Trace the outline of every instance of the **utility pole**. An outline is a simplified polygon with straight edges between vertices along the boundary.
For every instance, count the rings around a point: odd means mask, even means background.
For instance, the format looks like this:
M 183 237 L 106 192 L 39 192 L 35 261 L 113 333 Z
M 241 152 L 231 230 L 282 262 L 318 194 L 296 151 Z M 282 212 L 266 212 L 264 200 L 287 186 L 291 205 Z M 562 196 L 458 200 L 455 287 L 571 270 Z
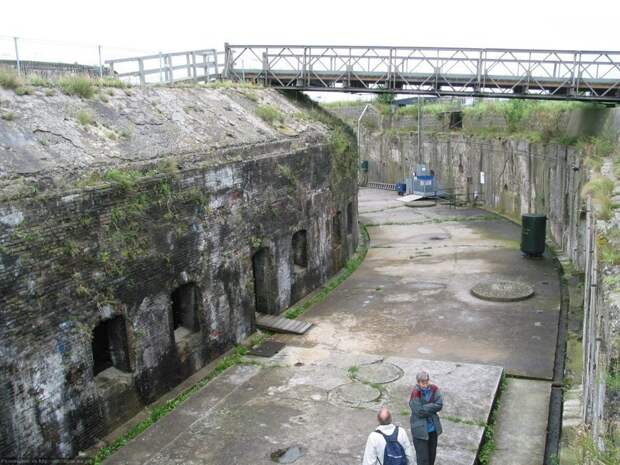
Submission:
M 98 52 L 99 66 L 99 70 L 100 78 L 103 78 L 103 73 L 102 54 L 102 46 L 100 45 L 98 45 Z
M 421 107 L 423 100 L 418 94 L 417 99 L 417 129 L 418 155 L 420 163 L 424 160 L 422 160 L 421 145 Z
M 19 55 L 18 44 L 18 37 L 14 37 L 14 44 L 16 60 L 16 68 L 18 76 L 21 75 L 21 68 Z

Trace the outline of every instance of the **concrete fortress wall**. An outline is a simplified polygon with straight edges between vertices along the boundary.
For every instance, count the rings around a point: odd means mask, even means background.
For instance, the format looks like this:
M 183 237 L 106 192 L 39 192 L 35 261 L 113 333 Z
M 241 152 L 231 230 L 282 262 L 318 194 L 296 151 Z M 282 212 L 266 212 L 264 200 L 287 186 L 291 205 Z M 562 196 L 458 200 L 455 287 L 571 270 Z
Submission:
M 354 251 L 358 242 L 356 161 L 352 156 L 345 164 L 330 150 L 327 128 L 304 117 L 276 129 L 254 117 L 251 108 L 258 101 L 291 116 L 305 111 L 273 91 L 244 89 L 257 94 L 243 101 L 238 90 L 161 89 L 153 91 L 132 90 L 133 95 L 118 95 L 119 107 L 103 107 L 97 102 L 89 102 L 95 121 L 122 106 L 132 118 L 150 119 L 149 99 L 170 99 L 164 114 L 165 139 L 160 125 L 135 130 L 132 145 L 143 152 L 116 152 L 133 161 L 147 159 L 128 167 L 112 160 L 103 167 L 110 183 L 95 176 L 80 180 L 57 181 L 46 190 L 5 198 L 0 205 L 0 457 L 72 457 L 255 330 L 255 309 L 276 314 L 318 287 L 343 266 Z M 204 93 L 225 107 L 238 103 L 242 107 L 233 126 L 227 121 L 218 123 L 234 133 L 246 120 L 261 133 L 248 131 L 244 145 L 208 147 L 188 153 L 175 153 L 170 134 L 181 131 L 205 145 L 217 139 L 218 124 L 200 120 L 195 128 L 180 127 L 170 116 L 183 111 L 184 99 L 192 101 L 191 113 L 226 111 L 198 100 Z M 14 153 L 0 152 L 13 168 L 22 160 L 14 152 L 28 152 L 29 144 L 15 145 L 15 133 L 37 136 L 28 124 L 45 125 L 41 121 L 65 110 L 62 105 L 85 105 L 81 100 L 59 96 L 36 107 L 45 98 L 36 94 L 25 99 L 4 93 L 17 117 L 11 122 L 0 121 L 0 138 Z M 69 123 L 52 131 L 61 138 L 79 132 L 81 149 L 97 154 L 102 143 L 93 132 L 104 128 L 76 128 Z M 62 172 L 63 166 L 39 167 L 29 164 L 35 174 L 23 182 L 45 183 L 46 174 Z M 147 157 L 160 147 L 151 143 L 159 137 L 170 146 L 163 164 Z M 20 167 L 5 173 L 7 190 L 20 181 Z M 90 158 L 64 151 L 67 163 Z M 61 157 L 49 148 L 46 157 Z M 51 147 L 34 143 L 35 151 Z
M 593 173 L 585 160 L 586 156 L 575 147 L 554 143 L 536 143 L 505 137 L 483 137 L 466 134 L 468 127 L 506 127 L 506 121 L 496 115 L 482 115 L 477 119 L 462 122 L 466 131 L 448 131 L 446 117 L 438 130 L 436 117 L 428 124 L 429 115 L 423 119 L 424 134 L 419 152 L 416 124 L 409 116 L 378 116 L 373 113 L 372 121 L 362 126 L 360 141 L 360 159 L 369 161 L 369 181 L 392 183 L 402 180 L 420 162 L 434 170 L 439 183 L 458 195 L 460 201 L 473 202 L 519 220 L 522 213 L 543 213 L 547 215 L 548 237 L 569 257 L 576 269 L 585 272 L 584 321 L 582 334 L 584 366 L 582 421 L 593 433 L 596 443 L 602 447 L 604 436 L 620 422 L 618 393 L 608 386 L 609 376 L 617 376 L 620 365 L 620 266 L 607 263 L 601 258 L 599 247 L 601 239 L 617 233 L 620 226 L 620 210 L 615 209 L 610 220 L 600 220 L 590 201 L 580 194 Z M 558 124 L 564 125 L 574 134 L 612 134 L 620 148 L 620 109 L 592 111 L 578 111 L 563 115 Z M 602 175 L 614 179 L 610 159 L 602 165 Z M 616 179 L 612 203 L 620 204 L 620 184 Z M 358 119 L 350 112 L 344 112 L 342 116 L 350 122 Z M 344 110 L 331 110 L 337 114 Z
M 574 148 L 552 144 L 532 144 L 526 141 L 483 139 L 458 134 L 426 136 L 418 154 L 416 135 L 401 135 L 384 137 L 364 137 L 361 145 L 364 151 L 361 156 L 370 159 L 369 180 L 383 180 L 379 182 L 394 182 L 403 178 L 403 173 L 411 173 L 419 163 L 425 164 L 434 170 L 439 183 L 457 195 L 457 199 L 464 202 L 475 202 L 516 218 L 527 212 L 542 212 L 548 215 L 549 229 L 552 239 L 566 250 L 572 250 L 572 258 L 583 267 L 585 262 L 583 251 L 585 220 L 585 204 L 579 194 L 587 174 L 585 168 L 578 170 L 580 157 Z

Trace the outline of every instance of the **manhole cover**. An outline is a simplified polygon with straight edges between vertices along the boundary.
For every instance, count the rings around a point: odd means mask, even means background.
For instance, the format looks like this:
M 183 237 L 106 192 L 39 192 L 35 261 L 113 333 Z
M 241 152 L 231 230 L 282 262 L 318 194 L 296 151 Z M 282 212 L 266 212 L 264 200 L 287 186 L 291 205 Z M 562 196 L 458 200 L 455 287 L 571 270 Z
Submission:
M 374 387 L 357 382 L 352 383 L 341 385 L 333 389 L 329 394 L 329 401 L 337 405 L 341 405 L 343 404 L 357 406 L 379 400 L 381 396 L 380 390 Z
M 386 384 L 395 381 L 403 376 L 403 370 L 399 367 L 391 363 L 382 363 L 376 363 L 361 365 L 358 368 L 354 373 L 353 377 L 363 382 L 373 384 Z
M 476 285 L 471 289 L 471 293 L 476 297 L 485 300 L 503 302 L 507 302 L 524 300 L 532 296 L 535 293 L 533 287 L 525 283 L 508 281 L 497 281 L 491 282 L 480 283 Z

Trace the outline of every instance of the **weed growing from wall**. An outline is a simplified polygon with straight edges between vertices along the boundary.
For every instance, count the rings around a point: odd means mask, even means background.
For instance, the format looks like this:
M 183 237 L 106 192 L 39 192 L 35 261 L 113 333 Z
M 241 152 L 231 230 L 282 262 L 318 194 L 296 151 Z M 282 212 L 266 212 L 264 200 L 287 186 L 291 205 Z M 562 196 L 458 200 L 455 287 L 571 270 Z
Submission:
M 498 412 L 501 406 L 501 398 L 507 387 L 507 379 L 503 373 L 495 402 L 490 415 L 488 423 L 486 425 L 482 445 L 479 451 L 478 458 L 480 465 L 489 465 L 491 457 L 496 448 L 494 437 L 495 428 Z
M 73 75 L 68 75 L 58 79 L 58 84 L 61 89 L 66 95 L 77 96 L 87 99 L 93 97 L 95 92 L 95 88 L 93 80 L 87 76 Z
M 256 109 L 256 113 L 260 118 L 266 122 L 271 125 L 282 122 L 284 118 L 281 112 L 274 108 L 269 105 L 259 105 Z
M 23 84 L 22 80 L 17 76 L 16 72 L 12 69 L 4 67 L 0 67 L 0 87 L 5 89 L 14 90 L 22 86 Z
M 614 187 L 614 182 L 610 179 L 604 176 L 599 175 L 592 178 L 582 189 L 581 195 L 585 198 L 589 196 L 592 200 L 592 203 L 599 219 L 608 220 L 612 217 L 611 198 Z

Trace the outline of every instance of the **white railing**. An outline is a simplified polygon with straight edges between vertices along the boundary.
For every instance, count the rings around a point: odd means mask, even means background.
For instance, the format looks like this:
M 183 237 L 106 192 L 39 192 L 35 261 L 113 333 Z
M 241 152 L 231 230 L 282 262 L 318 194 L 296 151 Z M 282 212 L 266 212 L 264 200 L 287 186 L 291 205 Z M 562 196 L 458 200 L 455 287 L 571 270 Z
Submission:
M 218 52 L 214 48 L 170 53 L 164 53 L 109 60 L 104 62 L 110 69 L 112 74 L 121 79 L 142 85 L 156 83 L 172 83 L 182 81 L 208 81 L 219 79 L 221 74 L 220 65 L 222 52 Z

